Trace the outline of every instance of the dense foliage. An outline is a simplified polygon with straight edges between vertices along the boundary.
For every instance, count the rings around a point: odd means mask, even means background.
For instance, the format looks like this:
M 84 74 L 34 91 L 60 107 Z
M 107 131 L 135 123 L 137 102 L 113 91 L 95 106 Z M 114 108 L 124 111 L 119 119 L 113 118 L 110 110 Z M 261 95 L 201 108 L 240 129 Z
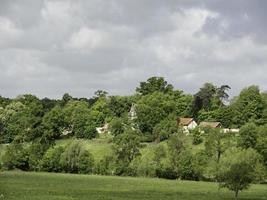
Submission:
M 191 180 L 204 180 L 221 181 L 221 186 L 234 190 L 237 195 L 239 191 L 247 188 L 251 182 L 260 181 L 264 179 L 267 163 L 267 94 L 261 92 L 257 86 L 250 86 L 242 90 L 240 95 L 230 100 L 227 92 L 231 88 L 227 85 L 217 86 L 206 82 L 195 95 L 185 94 L 182 90 L 177 90 L 162 77 L 151 77 L 136 88 L 136 94 L 129 96 L 108 96 L 107 92 L 100 90 L 96 91 L 95 96 L 89 99 L 85 98 L 75 98 L 68 94 L 64 94 L 61 100 L 55 100 L 47 98 L 41 99 L 29 94 L 19 96 L 14 99 L 0 97 L 0 143 L 6 144 L 7 148 L 1 160 L 1 166 L 6 169 L 14 169 L 56 172 L 108 174 L 139 176 L 148 176 L 166 178 L 177 178 Z M 75 139 L 85 139 L 89 140 L 99 137 L 98 127 L 109 127 L 103 134 L 110 134 L 113 147 L 110 154 L 98 159 L 93 157 L 92 153 L 85 148 L 83 144 Z M 177 124 L 177 117 L 193 117 L 197 122 L 204 121 L 219 121 L 224 128 L 241 128 L 239 133 L 224 132 L 220 129 L 195 129 L 185 134 Z M 249 154 L 251 159 L 257 159 L 257 168 L 249 163 L 233 162 L 229 152 L 230 148 L 239 148 L 231 156 L 238 160 Z M 152 154 L 145 161 L 141 160 L 142 148 L 148 144 L 159 144 L 151 150 Z M 59 146 L 55 146 L 56 142 L 63 138 L 75 138 L 71 144 Z M 200 151 L 192 152 L 192 146 L 203 146 Z M 242 185 L 236 185 L 235 180 L 242 180 Z M 192 138 L 191 143 L 187 142 L 188 138 Z M 261 176 L 255 175 L 260 171 Z

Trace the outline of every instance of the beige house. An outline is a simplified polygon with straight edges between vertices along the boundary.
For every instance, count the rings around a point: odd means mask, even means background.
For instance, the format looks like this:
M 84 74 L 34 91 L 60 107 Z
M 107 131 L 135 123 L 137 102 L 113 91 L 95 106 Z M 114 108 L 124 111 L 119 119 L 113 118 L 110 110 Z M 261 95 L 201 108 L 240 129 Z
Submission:
M 193 118 L 178 118 L 177 121 L 178 126 L 182 127 L 183 131 L 183 132 L 188 133 L 189 133 L 189 131 L 194 129 L 198 126 L 196 122 L 195 122 Z
M 202 128 L 221 128 L 222 126 L 220 122 L 200 122 L 199 126 Z

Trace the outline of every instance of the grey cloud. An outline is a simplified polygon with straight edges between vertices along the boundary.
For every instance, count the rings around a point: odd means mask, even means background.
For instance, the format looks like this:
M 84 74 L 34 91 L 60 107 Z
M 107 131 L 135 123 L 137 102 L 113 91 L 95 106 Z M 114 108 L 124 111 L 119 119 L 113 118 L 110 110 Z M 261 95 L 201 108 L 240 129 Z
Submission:
M 211 81 L 217 84 L 228 84 L 232 86 L 233 96 L 243 87 L 249 84 L 258 84 L 266 91 L 267 85 L 264 76 L 267 71 L 267 44 L 265 20 L 267 4 L 265 0 L 257 0 L 253 1 L 245 0 L 230 1 L 216 0 L 144 0 L 140 1 L 122 0 L 92 0 L 88 1 L 78 0 L 44 0 L 12 1 L 2 0 L 0 8 L 0 94 L 12 97 L 22 93 L 33 93 L 41 97 L 46 96 L 60 98 L 65 91 L 77 96 L 89 97 L 96 89 L 104 89 L 113 94 L 132 94 L 138 84 L 150 76 L 163 76 L 176 87 L 189 92 L 195 92 L 203 82 Z

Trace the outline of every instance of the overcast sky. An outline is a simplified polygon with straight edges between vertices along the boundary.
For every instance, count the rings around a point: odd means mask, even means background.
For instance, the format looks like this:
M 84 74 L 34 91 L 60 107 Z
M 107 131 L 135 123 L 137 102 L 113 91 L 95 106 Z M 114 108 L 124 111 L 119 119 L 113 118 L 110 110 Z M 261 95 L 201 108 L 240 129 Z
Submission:
M 123 95 L 133 93 L 140 82 L 151 76 L 163 76 L 176 88 L 182 89 L 187 93 L 195 93 L 204 82 L 212 82 L 217 85 L 227 84 L 232 87 L 231 94 L 236 96 L 243 87 L 253 84 L 259 85 L 262 90 L 267 90 L 267 0 L 261 0 L 118 0 L 0 0 L 0 95 L 14 97 L 20 94 L 31 93 L 41 97 L 60 98 L 66 92 L 78 97 L 91 97 L 96 90 L 101 89 L 108 91 L 112 95 Z

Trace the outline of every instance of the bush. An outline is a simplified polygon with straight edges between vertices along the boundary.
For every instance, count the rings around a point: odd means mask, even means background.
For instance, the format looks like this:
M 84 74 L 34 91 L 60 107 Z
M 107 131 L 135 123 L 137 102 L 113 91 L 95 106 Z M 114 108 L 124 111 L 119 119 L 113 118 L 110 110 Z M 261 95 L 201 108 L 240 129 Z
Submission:
M 203 142 L 203 138 L 201 136 L 201 132 L 197 129 L 192 130 L 191 132 L 193 139 L 192 143 L 195 145 L 201 144 Z
M 8 145 L 5 153 L 2 158 L 3 160 L 3 168 L 9 170 L 14 169 L 29 170 L 29 157 L 28 150 L 22 145 L 24 144 L 12 143 L 9 145 Z
M 94 171 L 94 173 L 102 175 L 113 175 L 115 170 L 114 161 L 114 157 L 112 156 L 104 156 L 96 165 Z
M 61 146 L 57 146 L 59 147 L 53 147 L 48 150 L 45 154 L 42 160 L 41 165 L 42 170 L 50 172 L 58 172 L 62 171 L 62 169 L 60 165 L 60 159 L 62 155 L 63 151 L 64 153 L 64 148 Z
M 156 169 L 156 176 L 160 178 L 171 179 L 176 179 L 178 178 L 177 173 L 173 170 L 174 169 L 170 167 L 166 167 L 162 166 L 162 167 Z
M 196 169 L 194 163 L 194 158 L 191 152 L 189 151 L 184 151 L 180 154 L 179 159 L 178 172 L 179 176 L 181 179 L 190 180 L 199 180 L 200 176 L 200 175 Z
M 73 142 L 67 146 L 61 157 L 60 163 L 64 172 L 75 173 L 91 173 L 93 169 L 94 164 L 94 160 L 92 155 L 89 151 L 85 149 L 81 142 L 77 141 L 75 141 Z

